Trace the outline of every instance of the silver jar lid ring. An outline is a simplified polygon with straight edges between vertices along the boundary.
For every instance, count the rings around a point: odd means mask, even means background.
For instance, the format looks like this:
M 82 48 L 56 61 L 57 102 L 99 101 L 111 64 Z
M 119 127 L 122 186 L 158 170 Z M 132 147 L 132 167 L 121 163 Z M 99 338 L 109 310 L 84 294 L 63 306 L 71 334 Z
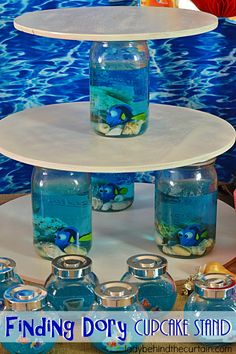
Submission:
M 9 271 L 13 270 L 16 266 L 16 265 L 15 261 L 9 258 L 4 257 L 0 257 L 0 273 L 8 272 Z
M 105 307 L 109 307 L 113 308 L 120 307 L 126 307 L 130 305 L 136 301 L 138 291 L 136 287 L 130 284 L 125 282 L 118 281 L 116 282 L 109 282 L 103 283 L 99 285 L 95 288 L 95 294 L 97 298 L 98 301 Z
M 59 277 L 64 278 L 68 278 L 72 279 L 84 277 L 86 275 L 91 272 L 91 268 L 92 262 L 90 258 L 85 256 L 73 254 L 71 255 L 63 255 L 56 258 L 52 261 L 52 272 Z
M 196 280 L 195 285 L 195 290 L 200 296 L 208 298 L 216 298 L 223 299 L 227 297 L 229 297 L 235 293 L 236 289 L 236 281 L 229 275 L 221 273 L 210 273 L 201 276 Z
M 17 285 L 10 288 L 5 291 L 4 296 L 4 303 L 7 310 L 24 311 L 29 311 L 38 310 L 42 308 L 47 302 L 47 292 L 44 288 L 28 285 L 21 284 L 23 285 Z
M 141 255 L 136 255 L 131 257 L 127 260 L 128 268 L 129 272 L 133 274 L 134 276 L 142 278 L 155 278 L 167 272 L 167 261 L 164 257 L 154 254 L 139 254 Z
M 2 257 L 0 257 L 0 280 L 3 280 L 8 278 L 12 276 L 13 276 L 16 265 L 15 261 L 10 258 Z

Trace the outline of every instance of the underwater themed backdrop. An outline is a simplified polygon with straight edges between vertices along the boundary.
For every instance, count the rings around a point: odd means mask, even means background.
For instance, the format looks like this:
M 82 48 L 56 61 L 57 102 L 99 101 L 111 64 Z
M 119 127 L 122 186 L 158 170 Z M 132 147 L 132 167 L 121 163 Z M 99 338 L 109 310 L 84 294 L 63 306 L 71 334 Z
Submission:
M 0 120 L 14 112 L 41 105 L 89 100 L 89 50 L 91 46 L 91 42 L 66 41 L 33 36 L 17 31 L 13 28 L 13 19 L 25 12 L 65 7 L 93 6 L 108 5 L 108 0 L 85 1 L 81 0 L 33 0 L 3 0 L 0 5 L 1 20 L 0 43 L 1 62 L 0 67 Z M 149 41 L 150 55 L 150 98 L 151 102 L 183 106 L 205 111 L 220 116 L 236 127 L 236 103 L 234 85 L 234 79 L 236 67 L 236 25 L 220 20 L 218 29 L 209 33 L 191 37 L 153 41 Z M 29 192 L 32 167 L 9 159 L 0 154 L 0 193 L 6 193 Z M 217 170 L 220 181 L 228 182 L 233 180 L 236 169 L 236 149 L 235 147 L 217 159 Z M 147 182 L 153 182 L 153 173 L 141 173 L 136 176 L 136 180 Z

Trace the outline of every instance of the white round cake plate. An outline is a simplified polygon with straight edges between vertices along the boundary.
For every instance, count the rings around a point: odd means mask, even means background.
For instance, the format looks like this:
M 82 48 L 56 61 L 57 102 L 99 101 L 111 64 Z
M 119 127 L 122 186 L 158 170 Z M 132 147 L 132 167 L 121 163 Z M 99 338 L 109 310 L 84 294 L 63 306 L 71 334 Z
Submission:
M 180 9 L 148 7 L 134 7 L 120 6 L 118 7 L 91 7 L 69 8 L 39 11 L 24 14 L 16 18 L 14 22 L 15 28 L 21 31 L 32 34 L 46 37 L 75 40 L 106 41 L 119 41 L 156 39 L 180 37 L 194 35 L 210 31 L 216 28 L 219 20 L 213 15 L 202 12 Z
M 136 184 L 135 202 L 131 208 L 119 213 L 107 213 L 93 212 L 93 246 L 89 255 L 93 261 L 93 269 L 97 274 L 101 281 L 118 280 L 126 270 L 126 260 L 133 255 L 143 253 L 155 253 L 162 254 L 156 245 L 154 238 L 154 212 L 153 208 L 154 198 L 154 185 L 144 184 Z M 33 242 L 31 218 L 31 207 L 30 196 L 26 196 L 7 203 L 1 206 L 0 221 L 1 226 L 0 245 L 0 255 L 13 258 L 16 262 L 18 272 L 26 279 L 38 282 L 43 284 L 51 269 L 50 262 L 39 257 L 36 253 L 33 246 Z M 169 271 L 175 280 L 185 279 L 190 273 L 196 272 L 199 266 L 211 261 L 217 261 L 223 264 L 235 256 L 236 242 L 235 234 L 236 224 L 235 211 L 229 206 L 219 200 L 218 207 L 217 240 L 216 245 L 212 252 L 208 255 L 200 258 L 192 259 L 179 259 L 166 256 L 169 263 Z
M 89 102 L 73 103 L 44 106 L 23 111 L 12 115 L 0 121 L 0 153 L 19 161 L 36 166 L 61 170 L 87 172 L 133 172 L 157 170 L 188 165 L 208 160 L 217 156 L 228 150 L 235 143 L 235 129 L 224 120 L 210 114 L 186 108 L 154 104 L 150 104 L 150 123 L 148 131 L 141 136 L 130 138 L 111 138 L 98 136 L 90 127 L 89 108 Z

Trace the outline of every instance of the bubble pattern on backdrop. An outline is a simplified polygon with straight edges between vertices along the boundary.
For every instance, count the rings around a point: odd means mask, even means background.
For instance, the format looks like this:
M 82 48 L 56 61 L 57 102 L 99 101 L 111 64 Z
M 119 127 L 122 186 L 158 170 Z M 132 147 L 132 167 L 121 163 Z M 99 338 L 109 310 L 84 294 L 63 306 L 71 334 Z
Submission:
M 89 100 L 89 56 L 90 42 L 69 41 L 52 39 L 34 36 L 17 31 L 13 27 L 13 19 L 25 12 L 66 7 L 93 6 L 108 5 L 106 0 L 79 1 L 75 0 L 35 0 L 31 2 L 27 0 L 7 0 L 0 3 L 0 54 L 1 58 L 0 73 L 0 119 L 12 113 L 33 107 L 49 104 Z M 236 38 L 236 27 L 221 20 L 220 25 L 217 30 L 202 35 L 184 38 L 153 41 L 149 41 L 151 58 L 150 67 L 150 98 L 152 102 L 182 106 L 202 110 L 219 116 L 236 126 L 236 103 L 234 91 L 234 80 L 236 64 L 236 49 L 234 45 Z M 0 155 L 0 193 L 7 193 L 28 192 L 30 188 L 30 179 L 32 167 L 17 162 Z M 236 163 L 236 147 L 232 149 L 217 159 L 217 169 L 220 180 L 227 182 L 233 179 Z M 136 181 L 153 182 L 153 172 L 136 174 Z

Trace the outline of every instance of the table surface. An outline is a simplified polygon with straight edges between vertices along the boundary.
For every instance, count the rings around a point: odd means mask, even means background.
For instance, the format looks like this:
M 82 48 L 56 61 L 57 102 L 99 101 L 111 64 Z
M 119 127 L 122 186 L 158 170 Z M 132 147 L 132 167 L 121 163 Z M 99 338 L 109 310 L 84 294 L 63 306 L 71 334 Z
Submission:
M 126 260 L 132 255 L 143 253 L 161 253 L 157 247 L 154 238 L 154 212 L 153 208 L 154 200 L 154 185 L 146 184 L 135 184 L 135 200 L 132 207 L 124 211 L 116 213 L 109 213 L 93 212 L 93 246 L 89 255 L 93 261 L 93 268 L 101 281 L 118 280 L 126 270 Z M 27 196 L 16 199 L 1 206 L 0 215 L 1 234 L 0 237 L 0 254 L 12 258 L 16 260 L 18 272 L 26 278 L 43 283 L 50 272 L 50 262 L 39 257 L 36 253 L 33 246 L 32 225 L 31 217 L 32 219 L 30 196 Z M 168 260 L 169 264 L 169 271 L 175 280 L 186 279 L 190 273 L 195 273 L 200 265 L 213 261 L 217 261 L 223 264 L 235 257 L 236 240 L 235 237 L 236 221 L 234 209 L 219 200 L 218 207 L 217 240 L 216 245 L 212 252 L 208 255 L 200 258 L 192 259 L 178 259 L 165 256 Z
M 217 27 L 218 21 L 216 17 L 210 14 L 201 12 L 181 9 L 160 8 L 152 7 L 134 7 L 120 6 L 118 7 L 95 7 L 67 8 L 32 12 L 24 14 L 16 18 L 14 22 L 15 28 L 21 31 L 32 34 L 46 37 L 75 40 L 110 41 L 144 40 L 166 38 L 180 37 L 194 35 L 210 31 Z
M 148 131 L 143 136 L 128 138 L 118 138 L 102 137 L 94 133 L 90 125 L 88 102 L 51 105 L 27 110 L 14 114 L 0 121 L 0 153 L 16 160 L 37 166 L 61 170 L 88 172 L 133 172 L 157 170 L 182 166 L 208 160 L 221 154 L 227 150 L 235 143 L 235 130 L 230 124 L 223 120 L 207 113 L 180 107 L 150 104 L 150 125 Z

